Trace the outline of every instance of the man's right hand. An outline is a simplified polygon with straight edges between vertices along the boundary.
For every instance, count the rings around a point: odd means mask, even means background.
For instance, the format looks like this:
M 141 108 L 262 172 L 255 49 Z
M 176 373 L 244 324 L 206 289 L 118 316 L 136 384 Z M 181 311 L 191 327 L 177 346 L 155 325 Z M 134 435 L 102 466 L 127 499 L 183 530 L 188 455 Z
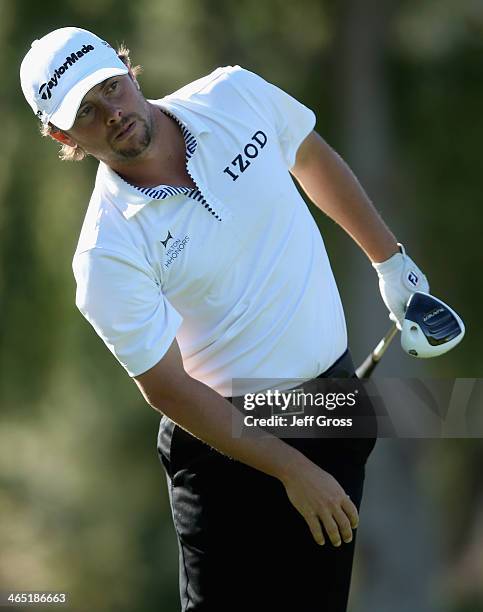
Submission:
M 322 526 L 323 526 L 332 544 L 337 547 L 341 545 L 341 539 L 346 543 L 352 542 L 352 530 L 358 527 L 358 512 L 354 504 L 334 477 L 308 460 L 303 469 L 282 479 L 287 494 L 292 504 L 305 519 L 316 542 L 320 545 L 326 544 Z

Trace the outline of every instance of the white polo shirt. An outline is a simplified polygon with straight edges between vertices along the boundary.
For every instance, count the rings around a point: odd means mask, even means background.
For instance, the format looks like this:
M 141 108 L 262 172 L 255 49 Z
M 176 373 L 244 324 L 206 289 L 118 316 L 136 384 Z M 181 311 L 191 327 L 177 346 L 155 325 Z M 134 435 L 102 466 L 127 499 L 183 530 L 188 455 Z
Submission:
M 131 377 L 139 375 L 157 364 L 176 337 L 187 373 L 226 396 L 233 395 L 232 379 L 247 379 L 245 386 L 236 393 L 257 391 L 264 387 L 257 379 L 286 379 L 285 389 L 297 379 L 311 379 L 328 368 L 347 348 L 346 327 L 342 305 L 320 233 L 288 170 L 295 164 L 296 149 L 315 126 L 315 114 L 286 93 L 253 73 L 236 66 L 222 67 L 160 100 L 150 101 L 178 120 L 186 140 L 187 168 L 198 189 L 163 186 L 143 189 L 130 185 L 101 162 L 73 262 L 77 285 L 76 304 Z

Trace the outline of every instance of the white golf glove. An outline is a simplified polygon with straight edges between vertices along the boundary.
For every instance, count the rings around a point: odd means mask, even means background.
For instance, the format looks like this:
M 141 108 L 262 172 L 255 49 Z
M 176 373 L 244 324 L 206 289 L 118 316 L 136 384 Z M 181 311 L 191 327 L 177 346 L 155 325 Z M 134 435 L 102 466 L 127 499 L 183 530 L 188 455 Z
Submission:
M 378 263 L 371 263 L 376 270 L 379 278 L 379 287 L 383 300 L 390 312 L 389 318 L 396 323 L 399 330 L 401 330 L 406 306 L 410 297 L 414 292 L 419 291 L 429 293 L 429 285 L 426 277 L 419 268 L 407 254 L 402 244 L 398 243 L 401 252 L 395 254 L 385 261 Z

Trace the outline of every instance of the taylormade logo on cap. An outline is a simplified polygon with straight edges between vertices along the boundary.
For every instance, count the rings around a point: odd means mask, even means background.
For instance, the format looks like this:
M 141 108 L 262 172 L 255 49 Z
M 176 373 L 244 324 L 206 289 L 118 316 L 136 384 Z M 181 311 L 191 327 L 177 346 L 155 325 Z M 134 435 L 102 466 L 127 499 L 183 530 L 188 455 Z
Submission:
M 54 70 L 54 74 L 48 82 L 44 82 L 39 88 L 38 93 L 44 101 L 52 97 L 51 90 L 52 89 L 57 86 L 59 80 L 62 76 L 69 68 L 71 66 L 84 57 L 90 51 L 94 50 L 94 46 L 90 44 L 86 45 L 84 44 L 82 48 L 77 51 L 72 53 L 67 57 L 65 58 L 65 62 L 60 66 Z
M 105 41 L 93 33 L 83 29 L 74 27 L 65 27 L 53 31 L 34 41 L 22 62 L 20 69 L 21 86 L 26 99 L 33 111 L 44 124 L 50 123 L 60 129 L 69 130 L 74 123 L 77 111 L 84 97 L 90 89 L 109 78 L 127 74 L 129 69 L 118 56 L 115 50 Z

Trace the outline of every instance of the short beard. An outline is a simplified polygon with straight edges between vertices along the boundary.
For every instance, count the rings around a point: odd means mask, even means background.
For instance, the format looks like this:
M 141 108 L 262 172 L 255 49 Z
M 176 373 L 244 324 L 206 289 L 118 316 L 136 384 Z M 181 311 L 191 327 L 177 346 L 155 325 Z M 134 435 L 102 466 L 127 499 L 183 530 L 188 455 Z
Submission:
M 131 159 L 136 157 L 143 153 L 147 149 L 151 142 L 152 138 L 152 132 L 151 117 L 147 121 L 137 115 L 135 120 L 142 125 L 142 133 L 139 141 L 136 145 L 126 149 L 118 149 L 113 146 L 113 150 L 121 157 L 125 159 Z

